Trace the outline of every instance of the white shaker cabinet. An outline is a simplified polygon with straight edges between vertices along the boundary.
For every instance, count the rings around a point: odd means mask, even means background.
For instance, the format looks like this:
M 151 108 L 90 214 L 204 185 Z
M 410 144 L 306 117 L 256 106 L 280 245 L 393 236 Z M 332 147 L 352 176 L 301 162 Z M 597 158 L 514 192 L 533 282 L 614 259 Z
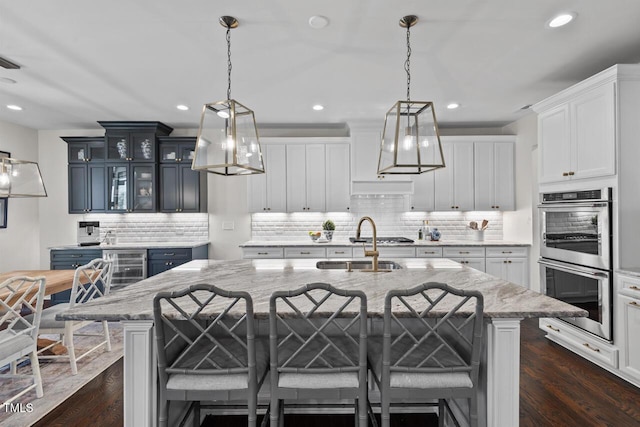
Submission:
M 474 210 L 474 147 L 473 142 L 442 141 L 442 145 L 446 167 L 438 169 L 434 171 L 435 187 L 435 211 L 469 211 Z
M 328 143 L 325 147 L 326 171 L 326 212 L 348 212 L 350 208 L 350 145 L 346 143 Z
M 325 144 L 287 144 L 286 149 L 286 200 L 287 212 L 297 212 L 308 211 L 321 212 L 325 211 L 325 176 L 326 171 L 325 162 Z
M 265 174 L 258 174 L 247 177 L 248 183 L 248 208 L 250 213 L 265 212 L 286 212 L 286 149 L 284 144 L 266 144 L 262 146 L 263 156 L 263 160 L 265 164 Z
M 615 85 L 614 81 L 600 82 L 590 79 L 538 104 L 533 108 L 539 113 L 538 122 L 539 153 L 539 183 L 552 183 L 577 179 L 603 177 L 615 174 L 615 155 L 616 123 Z
M 620 363 L 619 368 L 623 373 L 632 377 L 636 382 L 640 382 L 640 340 L 637 333 L 640 329 L 640 277 L 618 274 L 617 279 L 617 286 L 618 291 L 617 302 L 617 316 L 615 320 L 619 326 L 618 332 L 615 338 L 620 349 Z
M 515 210 L 514 146 L 513 142 L 474 142 L 474 149 L 474 209 L 480 211 L 500 210 L 504 211 Z

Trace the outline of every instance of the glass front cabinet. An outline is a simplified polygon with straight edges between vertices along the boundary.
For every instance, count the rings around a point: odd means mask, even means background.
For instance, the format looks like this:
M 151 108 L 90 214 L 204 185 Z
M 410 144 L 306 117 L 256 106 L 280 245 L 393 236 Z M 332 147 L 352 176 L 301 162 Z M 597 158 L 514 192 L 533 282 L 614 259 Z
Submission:
M 156 180 L 155 165 L 149 164 L 119 164 L 107 164 L 107 175 L 108 199 L 107 208 L 108 212 L 156 212 L 155 194 L 156 188 Z

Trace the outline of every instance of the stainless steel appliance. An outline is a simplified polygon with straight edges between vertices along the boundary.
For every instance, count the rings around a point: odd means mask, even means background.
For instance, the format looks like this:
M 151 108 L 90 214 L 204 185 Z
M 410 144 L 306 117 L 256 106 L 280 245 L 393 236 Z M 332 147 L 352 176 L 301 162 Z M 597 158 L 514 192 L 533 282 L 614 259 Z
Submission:
M 100 245 L 100 225 L 99 221 L 78 221 L 77 236 L 77 242 L 79 246 L 85 246 Z
M 587 318 L 565 318 L 561 319 L 609 341 L 612 339 L 612 200 L 610 187 L 601 189 L 569 192 L 545 193 L 541 194 L 539 207 L 541 224 L 540 275 L 543 291 L 547 295 L 584 309 L 590 313 Z
M 113 261 L 113 272 L 111 284 L 112 289 L 117 289 L 147 278 L 147 250 L 127 250 L 115 249 L 113 250 L 103 250 L 103 256 L 107 259 Z
M 401 237 L 376 237 L 376 243 L 380 244 L 381 243 L 389 244 L 398 243 L 412 243 L 415 241 L 409 238 Z M 350 237 L 349 239 L 351 243 L 372 243 L 372 237 L 364 237 L 356 239 L 355 237 Z

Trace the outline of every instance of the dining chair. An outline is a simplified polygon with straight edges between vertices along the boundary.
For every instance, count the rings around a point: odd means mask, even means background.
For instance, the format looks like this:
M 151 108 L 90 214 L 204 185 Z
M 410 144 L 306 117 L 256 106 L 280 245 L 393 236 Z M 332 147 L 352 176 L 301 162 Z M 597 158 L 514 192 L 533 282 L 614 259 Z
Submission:
M 482 341 L 483 321 L 483 297 L 480 292 L 460 290 L 442 283 L 430 282 L 408 289 L 388 291 L 385 300 L 382 338 L 370 338 L 369 343 L 369 361 L 374 380 L 380 390 L 382 427 L 390 427 L 390 407 L 395 401 L 410 402 L 424 402 L 430 399 L 438 399 L 440 426 L 449 406 L 445 399 L 469 399 L 469 424 L 473 427 L 478 426 L 478 380 Z
M 3 402 L 0 407 L 4 411 L 9 404 L 31 390 L 35 388 L 37 399 L 43 397 L 43 389 L 37 353 L 37 345 L 38 327 L 43 305 L 45 286 L 45 277 L 32 278 L 24 276 L 10 278 L 0 285 L 0 368 L 10 364 L 9 373 L 0 375 L 0 379 L 33 378 L 33 384 L 23 389 Z M 32 375 L 18 374 L 17 367 L 17 362 L 26 356 L 30 359 Z M 24 314 L 32 314 L 31 320 L 27 319 Z
M 57 335 L 61 338 L 39 349 L 38 358 L 43 359 L 69 359 L 73 376 L 77 374 L 77 362 L 103 346 L 107 351 L 111 351 L 110 335 L 107 321 L 101 320 L 102 332 L 98 334 L 85 331 L 75 332 L 95 321 L 56 320 L 56 315 L 64 311 L 89 302 L 109 294 L 113 269 L 112 262 L 102 259 L 95 259 L 77 268 L 75 272 L 69 303 L 57 304 L 43 310 L 40 322 L 40 335 L 51 334 Z M 76 336 L 102 337 L 102 340 L 79 355 L 76 352 L 74 340 Z M 67 349 L 67 354 L 45 354 L 59 344 L 65 345 Z
M 338 289 L 326 283 L 312 283 L 290 291 L 276 291 L 271 295 L 269 311 L 270 363 L 270 391 L 271 395 L 270 416 L 271 426 L 283 425 L 285 400 L 292 399 L 298 406 L 304 399 L 313 399 L 312 406 L 318 406 L 319 400 L 354 399 L 355 423 L 361 427 L 367 426 L 368 406 L 367 383 L 367 298 L 363 291 Z
M 249 293 L 223 290 L 213 285 L 198 284 L 172 292 L 160 292 L 154 297 L 153 306 L 155 326 L 155 338 L 158 357 L 159 395 L 159 427 L 167 427 L 169 420 L 169 405 L 171 401 L 185 401 L 190 403 L 180 425 L 184 424 L 192 412 L 194 426 L 200 426 L 200 408 L 209 405 L 201 405 L 201 401 L 226 401 L 229 405 L 239 401 L 246 402 L 248 410 L 248 426 L 257 426 L 257 395 L 266 375 L 268 367 L 268 346 L 266 340 L 257 339 L 255 335 L 253 301 Z

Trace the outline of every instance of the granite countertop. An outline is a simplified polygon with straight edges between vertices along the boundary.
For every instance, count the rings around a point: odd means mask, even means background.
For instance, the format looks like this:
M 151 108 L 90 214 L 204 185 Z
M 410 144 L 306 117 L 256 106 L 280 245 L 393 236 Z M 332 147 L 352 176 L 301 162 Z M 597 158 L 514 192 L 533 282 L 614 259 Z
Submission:
M 339 288 L 364 290 L 368 299 L 368 310 L 371 316 L 381 316 L 384 308 L 384 296 L 389 289 L 408 288 L 430 281 L 442 282 L 458 288 L 479 290 L 484 295 L 485 317 L 494 318 L 581 317 L 587 317 L 586 311 L 447 259 L 400 259 L 396 260 L 403 268 L 389 272 L 368 273 L 360 271 L 348 272 L 344 270 L 316 270 L 316 259 L 271 259 L 226 261 L 196 260 L 115 291 L 110 295 L 59 314 L 58 319 L 77 320 L 153 320 L 152 301 L 157 292 L 182 289 L 190 285 L 203 283 L 212 284 L 224 289 L 249 292 L 253 299 L 256 317 L 265 319 L 268 315 L 269 297 L 276 290 L 295 289 L 307 283 L 325 282 Z
M 438 241 L 416 240 L 412 243 L 396 243 L 392 244 L 386 243 L 377 243 L 378 247 L 409 247 L 432 246 L 436 247 L 457 246 L 522 246 L 527 247 L 532 246 L 528 243 L 517 242 L 501 240 L 486 240 L 482 241 L 462 240 L 445 240 Z M 258 247 L 356 247 L 361 247 L 363 243 L 352 243 L 348 240 L 333 240 L 327 243 L 315 243 L 309 239 L 304 240 L 292 241 L 275 241 L 255 240 L 247 241 L 239 246 L 243 248 Z M 371 246 L 371 242 L 366 245 Z
M 105 249 L 109 250 L 126 249 L 143 249 L 166 248 L 193 248 L 209 244 L 209 241 L 189 242 L 181 242 L 168 241 L 164 242 L 141 242 L 119 243 L 107 245 L 103 243 L 103 244 L 91 246 L 65 245 L 50 247 L 47 249 L 54 250 L 79 249 Z

